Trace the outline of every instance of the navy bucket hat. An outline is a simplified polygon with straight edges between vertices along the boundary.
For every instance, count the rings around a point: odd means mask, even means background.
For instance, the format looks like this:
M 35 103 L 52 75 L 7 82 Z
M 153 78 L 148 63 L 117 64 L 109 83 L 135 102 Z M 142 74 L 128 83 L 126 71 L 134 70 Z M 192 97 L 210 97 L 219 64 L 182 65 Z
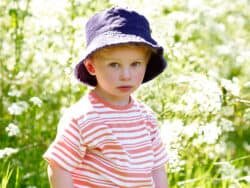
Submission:
M 95 52 L 105 47 L 126 44 L 140 44 L 147 45 L 154 49 L 148 63 L 143 81 L 143 83 L 153 79 L 161 73 L 162 73 L 165 68 L 167 63 L 163 56 L 163 49 L 151 36 L 150 28 L 149 23 L 145 17 L 141 15 L 134 11 L 129 10 L 115 7 L 116 8 L 110 8 L 96 14 L 87 21 L 86 28 L 86 47 L 85 52 L 81 61 L 76 65 L 75 70 L 75 75 L 78 80 L 84 84 L 92 86 L 97 86 L 97 81 L 95 76 L 90 75 L 84 65 L 84 61 Z

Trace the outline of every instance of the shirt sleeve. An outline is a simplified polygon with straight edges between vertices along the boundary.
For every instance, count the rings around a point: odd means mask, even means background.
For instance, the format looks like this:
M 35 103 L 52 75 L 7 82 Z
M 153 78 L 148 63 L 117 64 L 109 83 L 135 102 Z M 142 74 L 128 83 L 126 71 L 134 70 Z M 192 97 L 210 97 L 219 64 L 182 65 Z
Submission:
M 153 169 L 155 169 L 159 168 L 165 164 L 168 160 L 168 155 L 167 153 L 165 144 L 163 144 L 162 137 L 161 139 L 160 132 L 158 124 L 156 117 L 157 116 L 153 113 L 152 112 L 149 116 L 149 122 L 151 129 L 150 135 L 151 135 L 152 144 L 154 155 L 154 164 Z
M 62 168 L 67 171 L 71 172 L 80 165 L 83 158 L 85 154 L 86 148 L 83 146 L 81 138 L 81 132 L 76 120 L 70 117 L 69 113 L 65 113 L 65 114 L 61 119 L 58 126 L 57 136 L 53 142 L 49 147 L 43 156 L 44 159 L 48 161 L 50 165 L 55 165 Z

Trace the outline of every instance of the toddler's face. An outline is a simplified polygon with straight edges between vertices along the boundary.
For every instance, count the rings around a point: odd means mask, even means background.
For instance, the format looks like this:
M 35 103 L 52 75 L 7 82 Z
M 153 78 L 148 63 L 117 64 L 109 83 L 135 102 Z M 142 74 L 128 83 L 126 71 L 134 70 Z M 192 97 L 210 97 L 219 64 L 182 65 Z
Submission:
M 87 64 L 89 63 L 91 67 L 90 73 L 95 76 L 97 80 L 97 84 L 96 91 L 98 94 L 109 102 L 114 104 L 119 105 L 127 104 L 129 99 L 130 94 L 134 91 L 139 87 L 143 80 L 147 65 L 150 55 L 150 50 L 146 47 L 130 45 L 122 46 L 109 47 L 99 51 L 95 53 L 91 60 Z

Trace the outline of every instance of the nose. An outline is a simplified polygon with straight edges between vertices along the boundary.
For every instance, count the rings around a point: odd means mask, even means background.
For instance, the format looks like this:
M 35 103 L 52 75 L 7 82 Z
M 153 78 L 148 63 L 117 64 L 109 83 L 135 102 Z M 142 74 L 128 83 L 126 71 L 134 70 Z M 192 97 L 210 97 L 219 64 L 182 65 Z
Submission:
M 131 79 L 131 70 L 128 68 L 123 68 L 121 71 L 121 77 L 120 75 L 121 80 L 126 80 L 124 81 L 129 80 Z

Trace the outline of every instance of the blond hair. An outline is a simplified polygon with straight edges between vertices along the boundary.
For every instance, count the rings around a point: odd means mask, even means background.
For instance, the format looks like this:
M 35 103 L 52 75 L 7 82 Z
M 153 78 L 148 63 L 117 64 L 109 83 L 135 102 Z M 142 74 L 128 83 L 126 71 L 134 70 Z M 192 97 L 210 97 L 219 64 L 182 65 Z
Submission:
M 91 54 L 89 58 L 91 59 L 93 58 L 102 56 L 106 54 L 115 49 L 120 48 L 126 47 L 129 48 L 137 48 L 142 49 L 145 53 L 148 59 L 155 50 L 149 46 L 148 45 L 132 43 L 130 44 L 124 44 L 109 46 L 102 48 L 98 50 L 92 54 Z

